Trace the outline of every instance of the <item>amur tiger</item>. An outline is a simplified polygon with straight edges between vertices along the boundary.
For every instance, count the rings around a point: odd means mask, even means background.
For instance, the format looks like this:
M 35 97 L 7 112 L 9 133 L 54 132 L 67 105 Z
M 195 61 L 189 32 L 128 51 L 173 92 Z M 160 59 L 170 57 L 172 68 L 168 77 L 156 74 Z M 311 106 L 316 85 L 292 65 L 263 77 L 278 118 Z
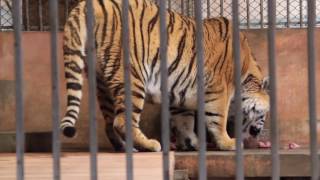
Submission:
M 131 71 L 131 86 L 133 107 L 132 118 L 132 130 L 134 147 L 140 150 L 161 151 L 161 144 L 156 140 L 147 138 L 139 127 L 140 117 L 147 96 L 150 96 L 153 102 L 160 103 L 161 96 L 160 85 L 159 33 L 159 7 L 149 0 L 129 0 L 129 28 Z M 94 27 L 96 46 L 97 63 L 96 67 L 98 99 L 106 122 L 106 132 L 111 142 L 116 149 L 122 149 L 125 135 L 125 111 L 124 98 L 123 55 L 121 45 L 121 14 L 122 0 L 93 0 L 95 23 Z M 233 97 L 235 89 L 234 84 L 234 72 L 232 43 L 231 22 L 225 18 L 212 18 L 203 21 L 204 37 L 205 110 L 206 126 L 210 135 L 220 150 L 235 150 L 235 140 L 229 137 L 226 130 L 226 126 L 230 102 Z M 166 14 L 167 18 L 168 46 L 168 84 L 170 99 L 170 106 L 179 110 L 194 112 L 197 106 L 197 82 L 196 78 L 197 64 L 195 38 L 196 34 L 195 23 L 193 19 L 168 10 Z M 82 74 L 85 67 L 86 19 L 85 2 L 80 2 L 71 12 L 64 28 L 64 57 L 65 73 L 67 84 L 67 108 L 65 116 L 60 123 L 64 136 L 73 137 L 76 131 L 75 126 L 76 122 L 79 117 L 83 78 Z M 240 33 L 241 61 L 242 69 L 241 74 L 243 107 L 244 113 L 248 114 L 249 120 L 254 116 L 264 115 L 269 109 L 269 96 L 263 86 L 264 78 L 252 54 L 246 38 Z M 190 123 L 195 120 L 190 118 Z

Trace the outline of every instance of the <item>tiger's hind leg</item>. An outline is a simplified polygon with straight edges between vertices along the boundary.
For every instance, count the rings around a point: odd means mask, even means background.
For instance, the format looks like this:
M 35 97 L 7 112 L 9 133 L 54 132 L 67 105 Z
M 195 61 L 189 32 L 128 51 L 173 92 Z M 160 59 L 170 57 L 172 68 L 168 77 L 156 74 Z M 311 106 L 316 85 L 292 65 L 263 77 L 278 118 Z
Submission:
M 115 151 L 120 151 L 120 152 L 125 150 L 125 142 L 114 132 L 113 125 L 114 120 L 115 116 L 114 109 L 113 100 L 111 95 L 106 87 L 102 77 L 98 75 L 97 76 L 97 97 L 100 108 L 101 111 L 105 121 L 105 132 L 107 136 Z
M 175 108 L 170 108 L 171 116 L 173 123 L 173 129 L 175 129 L 176 141 L 176 146 L 179 151 L 194 151 L 198 149 L 198 140 L 194 130 L 195 126 L 195 111 Z
M 132 79 L 131 88 L 132 96 L 131 94 L 132 106 L 132 135 L 134 147 L 142 151 L 155 151 L 157 152 L 161 150 L 161 144 L 156 140 L 152 139 L 148 139 L 145 135 L 141 130 L 139 126 L 140 119 L 144 104 L 145 100 L 145 91 L 143 87 L 139 81 L 135 79 Z M 124 84 L 119 82 L 117 83 L 113 83 L 113 85 L 111 93 L 113 94 L 115 104 L 115 114 L 116 114 L 113 126 L 116 132 L 125 140 L 126 126 L 126 122 L 125 111 L 126 109 L 124 101 L 125 101 L 125 97 Z

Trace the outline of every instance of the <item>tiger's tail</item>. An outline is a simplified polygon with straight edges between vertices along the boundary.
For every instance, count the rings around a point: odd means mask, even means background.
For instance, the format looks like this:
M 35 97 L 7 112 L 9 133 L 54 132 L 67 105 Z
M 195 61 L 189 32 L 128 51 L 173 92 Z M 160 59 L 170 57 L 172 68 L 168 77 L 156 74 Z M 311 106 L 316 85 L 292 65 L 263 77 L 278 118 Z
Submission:
M 64 52 L 64 66 L 66 82 L 67 94 L 67 104 L 66 113 L 62 120 L 61 119 L 60 128 L 64 135 L 68 137 L 72 137 L 75 135 L 76 131 L 75 125 L 79 117 L 80 105 L 81 100 L 82 96 L 83 74 L 83 70 L 85 66 L 85 55 L 86 33 L 86 19 L 82 12 L 83 12 L 85 4 L 84 3 L 80 4 L 71 12 L 67 21 L 64 28 L 63 50 Z

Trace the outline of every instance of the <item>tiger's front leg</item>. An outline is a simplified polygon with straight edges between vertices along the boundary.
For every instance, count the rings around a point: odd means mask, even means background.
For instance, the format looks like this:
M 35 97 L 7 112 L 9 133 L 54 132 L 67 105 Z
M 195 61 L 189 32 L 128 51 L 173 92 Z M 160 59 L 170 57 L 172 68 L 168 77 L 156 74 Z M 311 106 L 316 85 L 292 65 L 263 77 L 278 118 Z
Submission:
M 134 147 L 142 151 L 154 151 L 156 152 L 161 151 L 161 147 L 160 143 L 156 140 L 152 139 L 148 139 L 145 135 L 141 130 L 139 124 L 145 100 L 145 92 L 139 82 L 132 78 L 131 88 L 132 96 L 131 94 L 132 106 L 132 135 Z M 126 109 L 124 102 L 125 98 L 124 91 L 124 84 L 117 84 L 112 90 L 114 96 L 115 102 L 115 112 L 116 114 L 113 126 L 115 130 L 119 135 L 123 139 L 125 139 L 126 127 L 125 111 Z
M 236 148 L 236 143 L 234 138 L 230 138 L 227 132 L 227 121 L 229 104 L 230 104 L 229 100 L 230 98 L 225 93 L 218 95 L 213 94 L 209 95 L 210 97 L 207 96 L 205 107 L 206 124 L 209 134 L 213 137 L 212 140 L 216 141 L 214 142 L 220 150 L 235 150 Z

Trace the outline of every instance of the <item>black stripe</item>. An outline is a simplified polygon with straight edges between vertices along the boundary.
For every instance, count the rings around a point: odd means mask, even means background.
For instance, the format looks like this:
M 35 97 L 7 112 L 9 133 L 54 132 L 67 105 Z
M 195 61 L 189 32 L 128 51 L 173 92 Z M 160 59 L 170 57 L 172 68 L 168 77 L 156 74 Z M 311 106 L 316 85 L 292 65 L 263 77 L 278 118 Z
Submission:
M 69 72 L 65 72 L 65 76 L 67 79 L 80 80 L 78 78 L 73 75 L 73 74 Z
M 211 116 L 222 117 L 224 116 L 218 113 L 214 113 L 206 111 L 205 114 L 207 116 Z
M 67 84 L 67 89 L 77 90 L 81 90 L 82 88 L 81 84 L 77 83 L 69 82 Z

